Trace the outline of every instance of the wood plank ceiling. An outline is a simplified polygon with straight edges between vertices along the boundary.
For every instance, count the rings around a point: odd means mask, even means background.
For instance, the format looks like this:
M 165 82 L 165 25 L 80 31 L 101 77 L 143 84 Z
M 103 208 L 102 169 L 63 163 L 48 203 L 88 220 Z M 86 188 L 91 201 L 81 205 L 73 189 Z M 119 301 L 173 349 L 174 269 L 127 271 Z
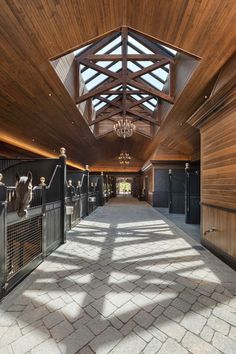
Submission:
M 204 100 L 209 93 L 208 88 L 224 64 L 235 53 L 236 33 L 236 0 L 204 0 L 200 1 L 190 0 L 75 0 L 10 0 L 2 0 L 0 7 L 0 136 L 1 140 L 46 156 L 55 153 L 61 145 L 66 147 L 69 158 L 79 166 L 89 164 L 93 170 L 115 170 L 119 168 L 117 158 L 120 152 L 120 139 L 113 134 L 109 134 L 100 139 L 96 139 L 76 107 L 73 100 L 56 74 L 49 60 L 76 49 L 122 26 L 129 26 L 170 46 L 193 54 L 202 58 L 194 73 L 163 122 L 156 136 L 151 140 L 135 133 L 127 142 L 127 149 L 133 158 L 129 170 L 139 170 L 145 161 L 151 156 L 160 159 L 164 156 L 163 152 L 185 158 L 195 157 L 199 149 L 199 136 L 197 131 L 186 123 L 187 119 Z

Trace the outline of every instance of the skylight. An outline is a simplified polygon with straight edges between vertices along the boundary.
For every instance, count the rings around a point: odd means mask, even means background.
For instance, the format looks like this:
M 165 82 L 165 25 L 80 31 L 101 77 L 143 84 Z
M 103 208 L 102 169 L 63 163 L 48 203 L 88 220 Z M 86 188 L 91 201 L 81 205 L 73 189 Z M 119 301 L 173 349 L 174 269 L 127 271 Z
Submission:
M 131 116 L 135 116 L 135 113 L 139 112 L 138 119 L 145 117 L 150 114 L 148 123 L 153 116 L 153 111 L 156 109 L 160 95 L 170 74 L 170 65 L 177 52 L 147 37 L 130 30 L 124 28 L 116 34 L 111 34 L 109 39 L 109 35 L 101 40 L 106 43 L 103 47 L 99 44 L 99 40 L 90 45 L 75 51 L 76 58 L 80 63 L 79 67 L 82 79 L 85 85 L 87 96 L 91 93 L 92 104 L 99 117 L 101 108 L 105 114 L 107 108 L 110 115 L 113 109 L 117 112 L 116 105 L 121 107 L 121 116 L 124 99 L 126 107 L 130 107 Z M 148 70 L 151 65 L 160 63 L 164 59 L 165 64 L 153 70 Z M 111 85 L 116 79 L 120 83 L 115 86 Z M 127 57 L 125 61 L 122 57 L 123 49 Z M 108 104 L 113 101 L 117 104 Z M 89 49 L 87 57 L 85 52 Z M 80 55 L 83 54 L 82 58 L 80 62 Z M 96 60 L 96 55 L 98 55 L 99 60 Z M 102 89 L 104 85 L 104 92 Z

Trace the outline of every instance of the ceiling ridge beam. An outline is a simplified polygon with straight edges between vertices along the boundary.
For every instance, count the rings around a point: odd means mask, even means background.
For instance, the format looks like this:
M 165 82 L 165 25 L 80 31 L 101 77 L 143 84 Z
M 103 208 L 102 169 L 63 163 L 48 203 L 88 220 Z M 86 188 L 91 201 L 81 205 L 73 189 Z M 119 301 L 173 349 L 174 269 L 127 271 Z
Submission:
M 92 55 L 88 55 L 87 58 L 92 61 L 122 61 L 122 55 L 120 54 L 112 54 L 108 55 L 104 54 L 90 54 Z M 134 60 L 141 61 L 145 61 L 149 60 L 151 61 L 158 60 L 162 60 L 163 58 L 163 56 L 156 54 L 128 54 L 127 56 L 127 60 L 130 61 Z

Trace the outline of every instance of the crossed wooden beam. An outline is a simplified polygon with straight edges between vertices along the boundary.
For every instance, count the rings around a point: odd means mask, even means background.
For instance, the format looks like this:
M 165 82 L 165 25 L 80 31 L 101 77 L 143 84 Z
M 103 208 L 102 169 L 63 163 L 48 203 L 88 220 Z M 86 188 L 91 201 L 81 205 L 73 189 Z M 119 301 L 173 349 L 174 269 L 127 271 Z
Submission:
M 133 121 L 138 120 L 143 120 L 151 124 L 160 125 L 155 116 L 153 118 L 153 112 L 142 104 L 153 98 L 161 99 L 170 103 L 174 103 L 174 68 L 175 64 L 173 56 L 167 51 L 151 40 L 147 37 L 136 32 L 131 32 L 132 37 L 147 48 L 152 51 L 152 54 L 145 53 L 128 40 L 129 30 L 127 27 L 122 27 L 120 31 L 115 32 L 95 42 L 76 56 L 77 70 L 77 81 L 78 79 L 77 91 L 79 94 L 80 69 L 80 65 L 85 66 L 81 71 L 82 74 L 88 67 L 98 72 L 88 79 L 88 82 L 103 74 L 107 76 L 108 78 L 88 92 L 80 96 L 77 94 L 76 104 L 79 104 L 89 99 L 96 97 L 101 102 L 107 103 L 106 105 L 97 111 L 95 120 L 89 124 L 93 125 L 107 119 L 115 121 L 114 115 L 120 114 L 124 116 L 129 115 Z M 167 72 L 166 65 L 169 64 L 169 92 L 167 93 L 159 90 L 143 80 L 142 75 L 149 74 L 163 83 L 165 82 L 155 75 L 153 71 L 161 68 Z M 108 45 L 121 35 L 121 43 L 117 43 L 104 54 L 96 54 L 102 49 Z M 110 69 L 118 60 L 123 64 L 119 71 L 115 72 Z M 128 61 L 133 63 L 141 69 L 134 72 L 128 69 Z M 100 95 L 117 95 L 116 99 L 110 100 Z M 105 67 L 98 65 L 99 61 L 107 61 L 111 62 Z M 144 67 L 139 63 L 142 61 L 151 61 L 151 65 Z M 110 53 L 121 46 L 121 54 L 110 54 Z M 139 54 L 128 54 L 128 47 L 132 48 Z M 139 100 L 134 99 L 132 95 L 139 95 Z M 141 108 L 141 112 L 137 110 L 137 108 Z

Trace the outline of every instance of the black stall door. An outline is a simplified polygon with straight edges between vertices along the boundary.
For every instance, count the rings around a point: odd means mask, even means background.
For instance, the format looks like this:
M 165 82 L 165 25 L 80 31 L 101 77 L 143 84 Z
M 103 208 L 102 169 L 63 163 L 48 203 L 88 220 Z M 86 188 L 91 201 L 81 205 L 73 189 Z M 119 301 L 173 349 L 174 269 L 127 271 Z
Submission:
M 186 169 L 185 176 L 185 184 L 186 188 L 185 199 L 185 222 L 188 224 L 199 224 L 200 222 L 200 173 L 199 169 L 195 168 L 190 168 L 192 169 Z
M 185 170 L 183 169 L 171 169 L 169 172 L 169 213 L 185 214 Z

